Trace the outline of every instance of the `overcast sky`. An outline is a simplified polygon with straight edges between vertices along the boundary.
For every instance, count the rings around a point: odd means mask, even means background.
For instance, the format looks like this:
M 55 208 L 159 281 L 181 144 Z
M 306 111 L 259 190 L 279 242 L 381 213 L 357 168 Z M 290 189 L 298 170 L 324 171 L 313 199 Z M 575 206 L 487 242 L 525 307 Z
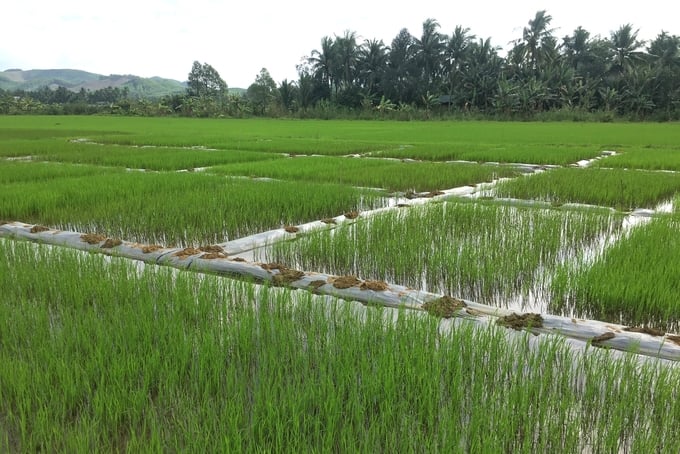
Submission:
M 581 25 L 593 35 L 607 36 L 626 22 L 633 24 L 642 39 L 652 39 L 663 30 L 680 36 L 680 2 L 668 0 L 649 0 L 644 2 L 591 0 L 549 1 L 481 1 L 419 0 L 409 2 L 360 0 L 322 1 L 305 0 L 277 1 L 268 0 L 232 2 L 213 0 L 125 0 L 103 2 L 96 0 L 10 0 L 2 5 L 3 22 L 0 28 L 0 69 L 79 69 L 102 74 L 132 74 L 146 77 L 157 76 L 185 81 L 194 60 L 213 65 L 230 87 L 248 87 L 263 66 L 267 68 L 276 82 L 298 79 L 295 66 L 314 49 L 318 49 L 322 36 L 342 35 L 345 30 L 355 31 L 361 39 L 382 39 L 387 46 L 403 27 L 416 37 L 420 36 L 423 21 L 432 17 L 440 23 L 442 33 L 451 34 L 456 25 L 467 27 L 478 37 L 491 38 L 492 44 L 508 49 L 508 42 L 521 37 L 522 29 L 537 11 L 544 9 L 552 16 L 556 36 L 563 37 Z

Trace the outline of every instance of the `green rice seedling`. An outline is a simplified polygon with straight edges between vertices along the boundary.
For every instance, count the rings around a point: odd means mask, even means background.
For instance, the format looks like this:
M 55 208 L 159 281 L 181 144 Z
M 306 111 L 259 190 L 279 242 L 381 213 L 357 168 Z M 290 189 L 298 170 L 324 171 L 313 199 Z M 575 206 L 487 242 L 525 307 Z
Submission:
M 670 199 L 680 188 L 680 175 L 645 171 L 631 171 L 619 169 L 594 169 L 561 168 L 523 178 L 502 182 L 494 187 L 493 194 L 498 197 L 508 197 L 551 202 L 558 204 L 573 202 L 612 207 L 622 210 L 631 210 L 637 208 L 653 208 L 657 205 Z
M 603 210 L 563 210 L 451 201 L 433 206 L 411 207 L 405 210 L 383 214 L 332 229 L 318 230 L 295 241 L 277 243 L 264 253 L 267 260 L 291 264 L 297 268 L 373 278 L 492 304 L 504 305 L 518 295 L 545 294 L 551 270 L 557 262 L 572 254 L 578 255 L 601 235 L 612 232 L 621 222 L 621 218 Z
M 513 168 L 498 166 L 485 166 L 473 164 L 443 164 L 416 162 L 403 162 L 390 160 L 323 157 L 298 157 L 273 163 L 269 162 L 255 162 L 212 167 L 210 173 L 233 175 L 255 176 L 300 181 L 329 182 L 364 187 L 382 188 L 394 191 L 404 191 L 411 190 L 420 192 L 451 188 L 490 181 L 497 178 L 517 176 L 518 172 Z
M 312 295 L 154 267 L 139 269 L 128 261 L 21 242 L 0 240 L 0 348 L 1 451 L 14 451 L 230 451 L 306 452 L 317 451 L 370 452 L 402 451 L 547 452 L 677 451 L 680 446 L 677 368 L 651 362 L 638 363 L 632 355 L 620 360 L 601 350 L 581 354 L 568 348 L 563 342 L 467 323 L 439 322 L 438 318 L 357 306 Z
M 0 219 L 13 220 L 46 225 L 57 229 L 99 233 L 112 237 L 141 242 L 183 246 L 201 244 L 212 244 L 268 230 L 334 216 L 348 211 L 380 206 L 383 202 L 378 193 L 331 184 L 316 184 L 292 182 L 239 180 L 194 173 L 158 173 L 124 172 L 116 169 L 103 173 L 97 167 L 88 175 L 50 179 L 44 179 L 45 168 L 53 168 L 43 165 L 33 167 L 33 162 L 11 167 L 18 173 L 43 175 L 42 180 L 32 181 L 22 178 L 16 182 L 4 185 L 0 195 Z M 57 175 L 62 174 L 56 165 Z
M 677 258 L 680 253 L 680 222 L 676 218 L 664 216 L 654 219 L 648 224 L 634 228 L 630 234 L 610 247 L 590 265 L 585 266 L 578 262 L 568 263 L 559 269 L 552 284 L 553 295 L 551 310 L 572 312 L 580 317 L 590 317 L 633 326 L 647 326 L 672 331 L 679 330 L 680 313 L 678 277 L 680 268 Z
M 680 171 L 680 149 L 677 145 L 660 148 L 647 147 L 641 148 L 624 148 L 621 153 L 603 160 L 598 161 L 595 165 L 599 167 L 636 169 L 655 170 L 665 170 Z

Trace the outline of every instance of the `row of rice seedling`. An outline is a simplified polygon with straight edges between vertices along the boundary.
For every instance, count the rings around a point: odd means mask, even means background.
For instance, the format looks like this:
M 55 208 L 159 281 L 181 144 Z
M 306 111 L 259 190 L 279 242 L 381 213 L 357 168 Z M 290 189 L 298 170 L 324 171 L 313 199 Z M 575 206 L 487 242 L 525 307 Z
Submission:
M 250 151 L 223 150 L 189 149 L 157 147 L 130 147 L 114 145 L 103 145 L 87 143 L 65 143 L 58 147 L 52 145 L 43 150 L 31 149 L 31 155 L 34 160 L 40 160 L 106 166 L 153 170 L 170 170 L 191 169 L 229 163 L 281 159 L 285 155 Z
M 459 160 L 481 162 L 519 163 L 537 164 L 568 165 L 584 159 L 590 159 L 601 155 L 599 150 L 589 145 L 572 145 L 550 144 L 520 143 L 511 144 L 499 143 L 482 143 L 477 141 L 468 143 L 422 143 L 381 151 L 373 155 L 398 158 L 409 158 L 434 161 L 444 161 Z
M 262 162 L 252 162 L 213 167 L 208 172 L 226 175 L 256 176 L 299 181 L 328 182 L 364 187 L 382 188 L 393 191 L 431 191 L 451 188 L 491 181 L 497 178 L 518 176 L 518 170 L 508 167 L 458 163 L 454 164 L 411 162 L 404 162 L 393 160 L 312 156 L 313 157 L 298 157 L 273 163 L 268 161 Z
M 588 168 L 584 169 L 570 168 L 560 168 L 522 178 L 501 182 L 490 191 L 494 196 L 546 201 L 558 204 L 573 202 L 611 207 L 623 210 L 631 210 L 637 208 L 651 208 L 672 198 L 680 189 L 680 175 L 676 174 L 633 170 Z
M 356 189 L 341 185 L 301 182 L 239 180 L 194 173 L 155 173 L 125 172 L 114 169 L 104 174 L 98 167 L 89 174 L 76 177 L 61 177 L 64 165 L 52 166 L 38 166 L 34 163 L 15 163 L 6 169 L 29 177 L 39 168 L 40 181 L 28 181 L 22 177 L 17 182 L 5 184 L 0 192 L 0 220 L 14 220 L 46 225 L 59 229 L 98 233 L 133 241 L 183 246 L 220 242 L 263 231 L 334 216 L 350 211 L 380 206 L 385 202 L 378 192 Z M 47 179 L 45 175 L 53 167 L 60 178 Z
M 655 219 L 645 225 L 633 229 L 627 237 L 620 240 L 608 249 L 590 265 L 584 266 L 577 260 L 560 267 L 552 284 L 553 296 L 551 310 L 572 311 L 580 316 L 607 320 L 630 325 L 647 325 L 664 330 L 674 331 L 680 329 L 680 302 L 678 298 L 680 291 L 680 263 L 678 259 L 680 252 L 680 219 L 664 216 Z
M 453 324 L 405 312 L 394 313 L 374 308 L 367 309 L 301 292 L 262 288 L 246 283 L 152 267 L 139 269 L 127 261 L 26 243 L 0 240 L 0 331 L 1 451 L 130 451 L 327 452 L 445 451 L 480 452 L 674 452 L 680 449 L 680 401 L 677 395 L 678 370 L 663 364 L 637 362 L 632 355 L 619 360 L 602 350 L 578 355 L 557 339 L 531 338 L 496 327 L 479 328 L 465 322 Z
M 640 148 L 629 148 L 622 150 L 623 152 L 595 164 L 598 167 L 622 168 L 656 170 L 665 170 L 680 171 L 680 148 L 676 145 L 659 148 L 650 147 Z
M 604 210 L 563 210 L 451 201 L 443 204 L 406 208 L 396 212 L 386 213 L 335 228 L 315 231 L 295 241 L 277 243 L 260 252 L 267 260 L 284 263 L 298 268 L 384 280 L 415 288 L 451 295 L 491 305 L 504 305 L 520 296 L 540 298 L 547 295 L 551 269 L 561 260 L 573 254 L 578 255 L 600 235 L 610 233 L 619 226 L 622 218 Z
M 62 165 L 58 163 L 40 162 L 12 161 L 8 161 L 0 163 L 0 185 L 22 182 L 45 182 L 58 179 L 79 177 L 86 176 L 93 176 L 101 174 L 120 173 L 122 170 L 109 169 L 86 165 L 75 166 L 71 165 Z

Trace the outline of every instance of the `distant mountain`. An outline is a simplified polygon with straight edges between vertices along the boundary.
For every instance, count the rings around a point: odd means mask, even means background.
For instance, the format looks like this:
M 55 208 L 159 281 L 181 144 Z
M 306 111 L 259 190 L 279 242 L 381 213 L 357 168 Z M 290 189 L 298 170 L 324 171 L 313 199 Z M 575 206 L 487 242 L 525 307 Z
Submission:
M 83 88 L 88 91 L 92 91 L 110 87 L 128 88 L 130 95 L 134 97 L 159 97 L 184 92 L 187 86 L 185 82 L 157 77 L 147 78 L 131 75 L 110 75 L 106 76 L 79 70 L 65 69 L 31 70 L 9 69 L 0 73 L 0 89 L 9 90 L 20 90 L 33 91 L 45 86 L 55 89 L 61 86 L 73 91 L 79 91 Z

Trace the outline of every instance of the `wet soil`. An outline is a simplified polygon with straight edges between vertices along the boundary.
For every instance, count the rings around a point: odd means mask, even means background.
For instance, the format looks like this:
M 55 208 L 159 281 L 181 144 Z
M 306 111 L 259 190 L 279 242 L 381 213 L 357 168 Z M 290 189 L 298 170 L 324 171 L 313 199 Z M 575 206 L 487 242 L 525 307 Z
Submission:
M 10 224 L 9 223 L 9 221 L 4 220 L 0 219 L 0 225 Z
M 122 244 L 122 240 L 118 239 L 107 238 L 104 243 L 104 244 L 101 245 L 101 248 L 108 249 L 118 246 Z
M 203 252 L 209 253 L 213 253 L 217 254 L 224 253 L 224 249 L 221 247 L 217 245 L 206 245 L 208 246 L 203 246 L 199 247 L 199 250 Z
M 142 252 L 145 254 L 151 253 L 159 250 L 163 248 L 162 246 L 153 244 L 155 245 L 145 245 L 141 247 Z
M 279 273 L 274 275 L 272 279 L 273 283 L 280 286 L 289 284 L 298 280 L 302 278 L 305 274 L 304 272 L 297 270 L 286 268 L 282 269 L 279 269 Z
M 320 221 L 326 224 L 336 224 L 336 220 L 333 218 L 325 218 Z
M 361 280 L 354 276 L 341 276 L 330 279 L 330 283 L 336 288 L 341 289 L 345 289 L 357 286 L 357 285 L 361 284 Z
M 666 337 L 666 341 L 667 340 L 679 346 L 680 346 L 680 336 L 676 335 L 667 335 Z
M 274 270 L 278 270 L 287 269 L 289 268 L 285 265 L 281 264 L 281 263 L 274 262 L 272 263 L 264 263 L 260 264 L 260 267 L 264 269 L 269 271 Z
M 350 219 L 355 219 L 359 217 L 359 212 L 355 210 L 354 210 L 344 213 L 345 218 Z
M 317 289 L 319 288 L 327 283 L 325 280 L 315 280 L 311 282 L 310 281 L 309 287 L 311 287 L 313 289 Z
M 235 262 L 245 262 L 246 260 L 240 257 L 237 257 L 232 260 Z
M 89 234 L 84 234 L 80 236 L 81 241 L 85 242 L 92 245 L 97 244 L 107 239 L 105 235 L 93 233 L 87 233 Z
M 50 230 L 49 228 L 44 226 L 39 225 L 35 225 L 30 229 L 30 233 L 34 234 Z
M 360 289 L 363 290 L 384 291 L 388 289 L 389 285 L 386 282 L 377 280 L 367 280 L 360 284 Z
M 181 259 L 185 259 L 191 256 L 199 254 L 203 252 L 198 249 L 189 247 L 190 248 L 185 248 L 181 250 L 174 253 L 173 255 L 180 258 Z
M 517 330 L 521 330 L 525 328 L 541 328 L 543 325 L 543 320 L 540 314 L 534 313 L 529 313 L 519 314 L 513 313 L 513 314 L 501 317 L 497 320 L 497 324 Z
M 289 233 L 297 233 L 299 230 L 299 228 L 295 226 L 289 225 L 288 225 L 284 227 L 284 230 Z
M 663 331 L 655 328 L 645 327 L 627 327 L 622 330 L 630 332 L 642 333 L 647 334 L 653 336 L 662 336 L 666 333 Z
M 211 260 L 228 258 L 226 254 L 218 252 L 208 252 L 210 253 L 205 253 L 199 257 L 202 259 Z
M 442 318 L 450 318 L 454 316 L 456 312 L 467 306 L 463 301 L 449 296 L 442 296 L 442 297 L 425 302 L 421 307 L 431 315 Z
M 612 332 L 606 332 L 601 335 L 593 337 L 591 340 L 591 342 L 594 346 L 598 346 L 603 342 L 607 340 L 613 339 L 616 335 Z
M 444 195 L 445 193 L 441 191 L 432 191 L 424 195 L 425 198 L 432 198 L 436 196 Z

